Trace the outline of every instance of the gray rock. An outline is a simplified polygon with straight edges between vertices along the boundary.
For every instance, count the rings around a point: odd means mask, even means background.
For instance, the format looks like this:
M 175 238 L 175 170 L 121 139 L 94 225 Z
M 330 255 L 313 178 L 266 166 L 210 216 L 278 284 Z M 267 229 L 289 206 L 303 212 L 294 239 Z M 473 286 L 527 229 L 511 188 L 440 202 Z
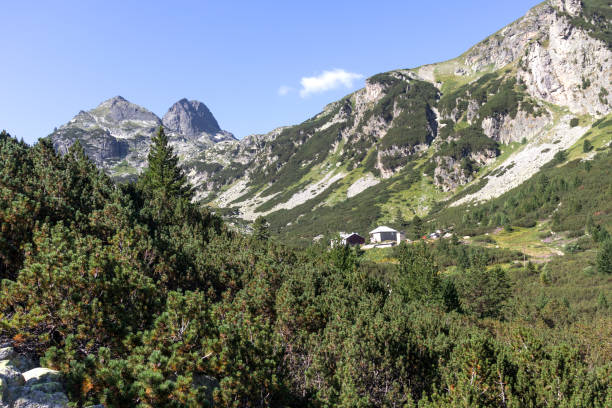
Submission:
M 165 127 L 170 130 L 189 137 L 193 137 L 202 133 L 207 133 L 213 135 L 220 132 L 221 130 L 216 120 L 204 103 L 194 100 L 190 101 L 184 98 L 174 104 L 163 117 L 162 122 Z
M 57 152 L 64 155 L 78 139 L 87 155 L 99 167 L 117 181 L 133 180 L 146 165 L 151 138 L 156 134 L 162 122 L 155 114 L 118 96 L 102 103 L 94 109 L 79 112 L 74 118 L 51 134 L 50 138 Z M 238 143 L 231 133 L 221 130 L 213 115 L 203 103 L 184 99 L 175 104 L 165 116 L 166 133 L 175 151 L 179 156 L 183 165 L 201 160 L 205 151 L 218 144 L 229 143 Z M 189 174 L 190 181 L 197 186 L 202 184 L 201 174 Z
M 581 0 L 553 0 L 553 6 L 554 6 L 561 11 L 569 14 L 573 16 L 579 15 L 582 11 L 582 7 Z
M 95 112 L 103 115 L 105 119 L 111 122 L 115 122 L 131 120 L 136 121 L 144 121 L 159 122 L 159 118 L 154 114 L 138 105 L 132 103 L 120 96 L 116 96 L 104 102 L 95 109 Z
M 13 351 L 15 350 L 11 347 L 3 347 L 5 348 L 0 348 L 0 360 L 9 360 L 15 356 L 17 354 Z
M 23 377 L 18 369 L 12 365 L 10 360 L 2 360 L 0 363 L 0 408 L 9 408 L 11 403 L 14 399 L 17 392 L 25 382 Z M 7 352 L 4 356 L 8 356 Z
M 52 393 L 63 392 L 64 390 L 62 384 L 58 382 L 51 381 L 49 382 L 42 383 L 31 385 L 33 386 L 29 387 L 31 390 L 40 391 L 46 393 Z
M 31 386 L 37 384 L 52 382 L 57 382 L 61 380 L 61 375 L 58 371 L 47 368 L 42 367 L 38 367 L 23 373 L 24 380 L 27 386 Z
M 23 385 L 25 382 L 24 378 L 18 368 L 11 364 L 11 360 L 2 360 L 0 363 L 0 379 L 3 380 L 3 384 L 9 387 L 14 386 Z
M 29 370 L 22 374 L 10 361 L 18 360 L 19 355 L 12 354 L 5 351 L 3 355 L 12 357 L 12 360 L 4 360 L 0 362 L 0 408 L 61 408 L 66 407 L 68 403 L 68 399 L 63 391 L 63 387 L 60 382 L 61 374 L 54 370 L 40 367 Z
M 15 352 L 12 347 L 5 347 L 0 349 L 0 361 L 5 361 L 4 365 L 10 365 L 14 367 L 21 372 L 25 371 L 33 367 L 34 365 L 31 360 L 26 357 Z
M 12 405 L 12 408 L 64 408 L 68 406 L 68 397 L 62 392 L 47 393 L 45 392 L 24 387 L 21 394 L 16 398 Z

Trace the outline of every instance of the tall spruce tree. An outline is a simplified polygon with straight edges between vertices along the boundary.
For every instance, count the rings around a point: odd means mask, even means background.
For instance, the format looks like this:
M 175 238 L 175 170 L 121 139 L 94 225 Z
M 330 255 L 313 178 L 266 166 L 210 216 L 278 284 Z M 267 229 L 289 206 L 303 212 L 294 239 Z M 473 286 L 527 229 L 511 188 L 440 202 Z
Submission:
M 194 196 L 192 189 L 188 182 L 184 173 L 178 165 L 178 158 L 174 153 L 173 149 L 168 143 L 168 139 L 164 131 L 163 126 L 160 126 L 156 135 L 152 138 L 152 142 L 148 158 L 148 167 L 143 174 L 141 178 L 141 185 L 144 191 L 156 198 L 160 198 L 164 201 L 173 198 L 179 198 L 190 199 Z

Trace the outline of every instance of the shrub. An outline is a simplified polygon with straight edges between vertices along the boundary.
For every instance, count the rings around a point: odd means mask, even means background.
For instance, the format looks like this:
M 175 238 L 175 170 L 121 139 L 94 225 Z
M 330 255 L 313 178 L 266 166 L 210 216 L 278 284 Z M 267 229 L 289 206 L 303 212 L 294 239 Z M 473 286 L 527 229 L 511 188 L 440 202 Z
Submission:
M 559 150 L 554 156 L 552 162 L 555 164 L 559 164 L 565 162 L 567 159 L 567 152 L 564 150 Z

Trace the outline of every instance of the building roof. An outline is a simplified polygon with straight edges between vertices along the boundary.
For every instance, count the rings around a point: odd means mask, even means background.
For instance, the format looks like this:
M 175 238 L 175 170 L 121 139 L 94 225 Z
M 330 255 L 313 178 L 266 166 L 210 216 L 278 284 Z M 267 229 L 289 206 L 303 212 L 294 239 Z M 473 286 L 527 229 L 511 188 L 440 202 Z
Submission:
M 380 233 L 384 232 L 388 232 L 397 233 L 398 231 L 386 226 L 380 226 L 375 229 L 371 231 L 370 230 L 370 234 Z
M 342 239 L 344 239 L 354 235 L 361 236 L 357 233 L 353 232 L 349 233 L 344 233 L 342 232 L 339 234 Z

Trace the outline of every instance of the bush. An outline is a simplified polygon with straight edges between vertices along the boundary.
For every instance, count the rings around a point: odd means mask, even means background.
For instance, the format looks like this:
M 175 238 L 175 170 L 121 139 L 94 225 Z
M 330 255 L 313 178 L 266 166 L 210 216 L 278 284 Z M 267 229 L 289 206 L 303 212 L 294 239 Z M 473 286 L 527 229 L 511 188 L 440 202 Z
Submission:
M 559 150 L 554 156 L 552 162 L 554 164 L 559 164 L 565 162 L 567 159 L 567 152 L 564 150 Z
M 571 128 L 578 126 L 579 124 L 579 118 L 575 118 L 577 117 L 573 118 L 572 118 L 569 123 Z

